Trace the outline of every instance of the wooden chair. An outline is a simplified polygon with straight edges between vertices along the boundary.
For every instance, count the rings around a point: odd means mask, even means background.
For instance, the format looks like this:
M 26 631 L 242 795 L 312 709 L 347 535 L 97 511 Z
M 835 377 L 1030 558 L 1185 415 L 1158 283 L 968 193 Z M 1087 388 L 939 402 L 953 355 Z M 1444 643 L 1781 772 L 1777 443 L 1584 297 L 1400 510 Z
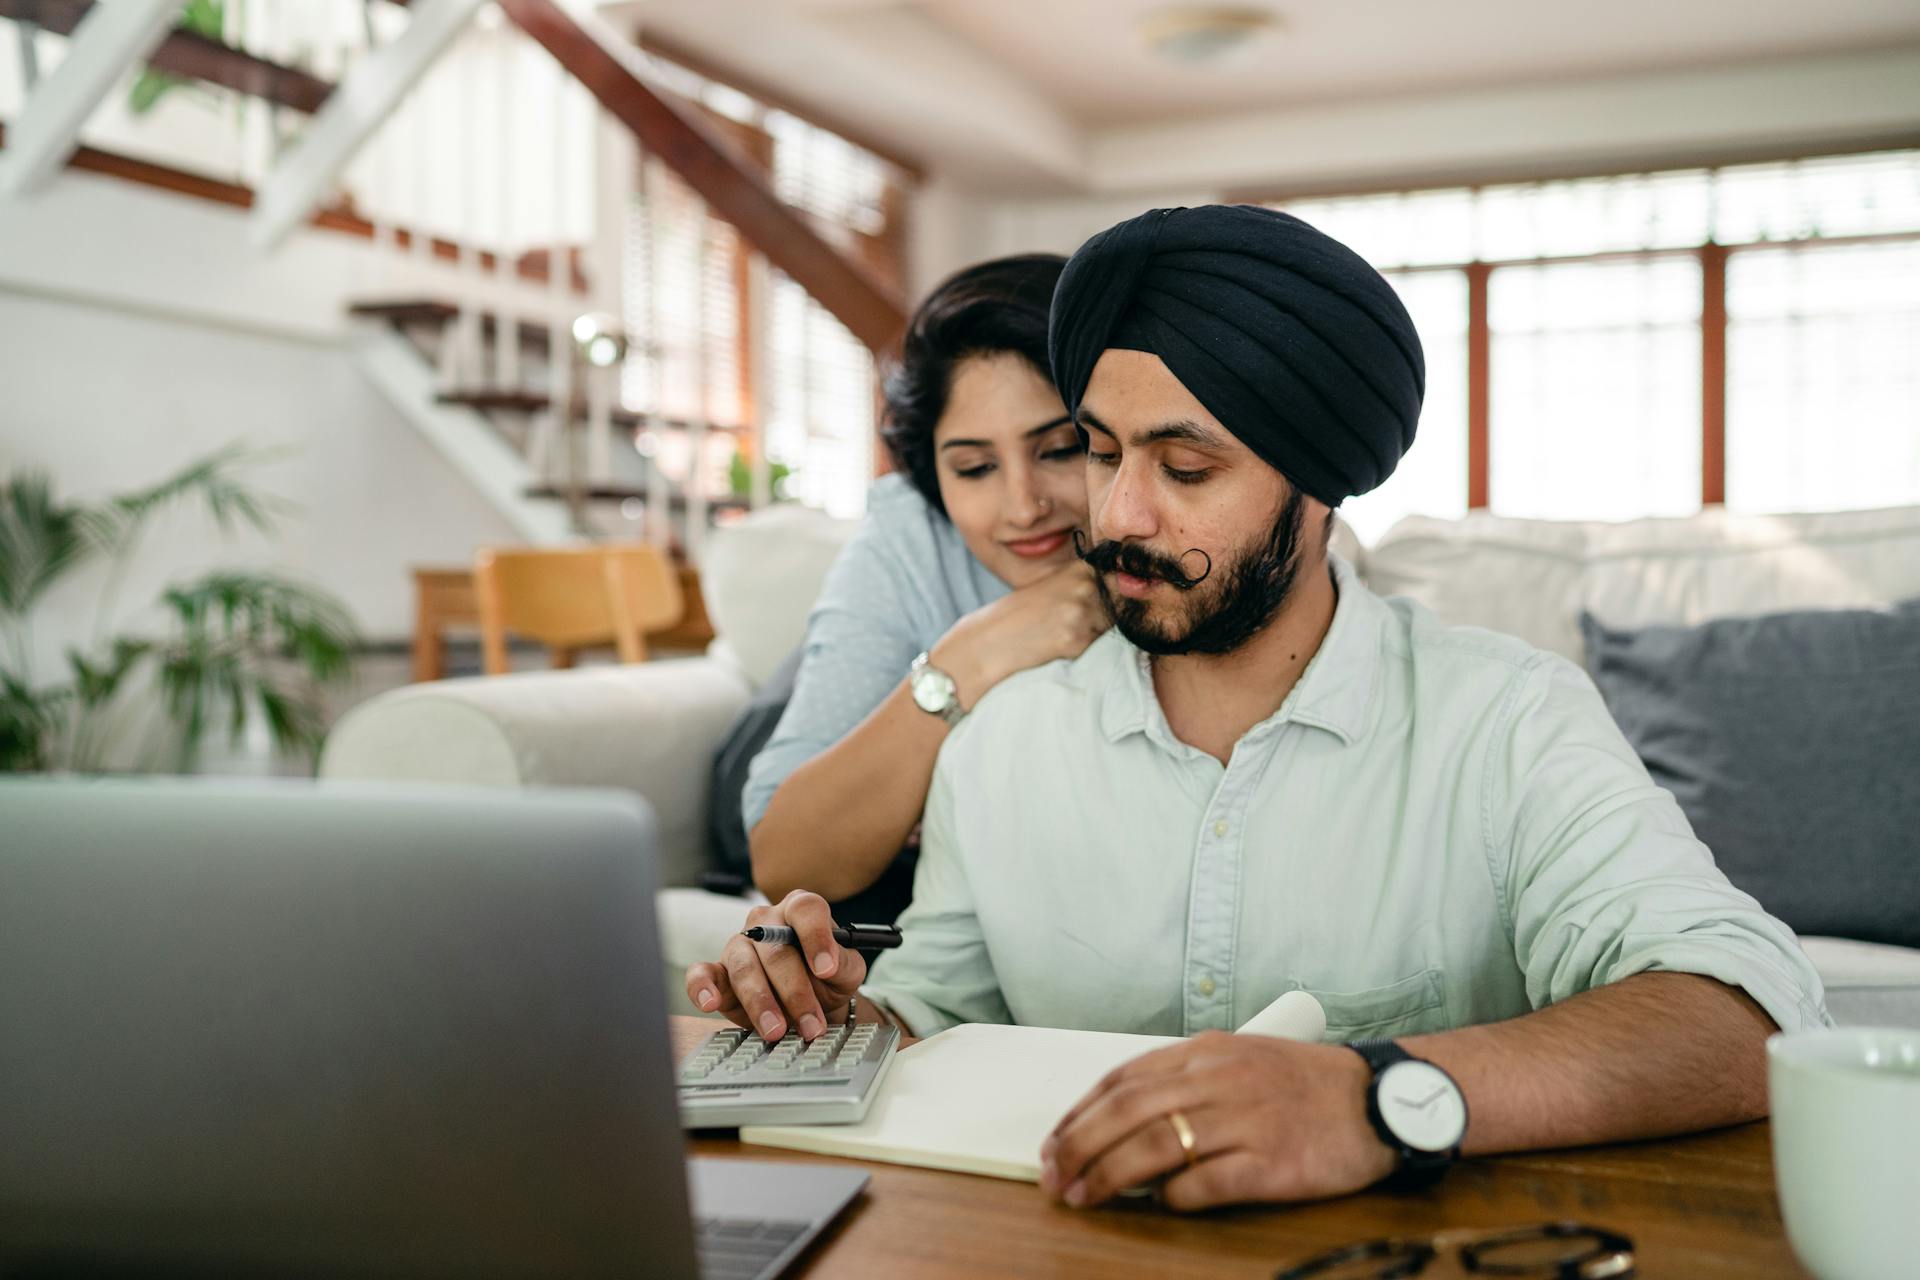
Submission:
M 685 607 L 678 577 L 666 554 L 652 545 L 628 544 L 559 549 L 488 548 L 477 553 L 474 578 L 482 635 L 484 670 L 489 674 L 508 673 L 507 636 L 508 632 L 537 640 L 551 649 L 554 668 L 570 668 L 579 649 L 612 644 L 624 664 L 646 660 L 645 633 L 669 628 L 681 620 Z

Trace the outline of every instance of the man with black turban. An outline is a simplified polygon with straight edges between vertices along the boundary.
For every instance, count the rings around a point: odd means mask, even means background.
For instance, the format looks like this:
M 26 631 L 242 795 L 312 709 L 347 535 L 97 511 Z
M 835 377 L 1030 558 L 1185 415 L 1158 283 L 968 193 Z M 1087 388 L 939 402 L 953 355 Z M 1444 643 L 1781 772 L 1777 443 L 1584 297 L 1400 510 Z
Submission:
M 799 890 L 753 920 L 794 925 L 803 949 L 731 942 L 724 963 L 689 970 L 689 996 L 771 1036 L 803 1017 L 879 1016 L 925 1036 L 962 1022 L 1010 1022 L 1192 1037 L 1121 1066 L 1063 1118 L 1040 1151 L 1043 1189 L 1077 1207 L 1157 1179 L 1173 1207 L 1328 1197 L 1386 1179 L 1430 1181 L 1462 1154 L 1622 1140 L 1734 1123 L 1765 1114 L 1765 1037 L 1827 1022 L 1819 980 L 1789 931 L 1723 877 L 1668 793 L 1655 787 L 1577 666 L 1502 635 L 1442 625 L 1413 602 L 1376 598 L 1328 545 L 1338 504 L 1383 482 L 1413 441 L 1424 381 L 1418 336 L 1387 283 L 1352 252 L 1296 218 L 1250 207 L 1155 210 L 1096 235 L 1069 261 L 1052 303 L 1052 373 L 1088 442 L 1089 525 L 1083 551 L 1117 625 L 1081 655 L 1001 682 L 948 734 L 932 782 L 905 944 L 875 971 L 833 942 L 825 902 Z M 1325 1009 L 1327 1044 L 1227 1034 L 1284 994 L 1306 990 Z

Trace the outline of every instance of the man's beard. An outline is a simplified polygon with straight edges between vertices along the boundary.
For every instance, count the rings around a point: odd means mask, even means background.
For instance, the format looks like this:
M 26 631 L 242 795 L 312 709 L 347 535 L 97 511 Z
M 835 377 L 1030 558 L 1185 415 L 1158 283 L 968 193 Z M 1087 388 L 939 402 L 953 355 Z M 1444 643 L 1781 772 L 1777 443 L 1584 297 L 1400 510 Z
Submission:
M 1081 556 L 1094 569 L 1097 588 L 1113 624 L 1130 643 L 1151 655 L 1223 655 L 1239 649 L 1267 626 L 1282 608 L 1295 585 L 1304 515 L 1304 494 L 1297 488 L 1291 492 L 1266 535 L 1255 545 L 1242 548 L 1223 569 L 1218 583 L 1208 591 L 1202 585 L 1214 575 L 1211 560 L 1197 579 L 1185 572 L 1181 561 L 1206 553 L 1195 550 L 1175 561 L 1138 544 L 1104 541 Z M 1168 583 L 1185 598 L 1175 603 L 1181 616 L 1172 620 L 1155 620 L 1149 600 L 1115 596 L 1108 587 L 1106 576 L 1115 571 Z

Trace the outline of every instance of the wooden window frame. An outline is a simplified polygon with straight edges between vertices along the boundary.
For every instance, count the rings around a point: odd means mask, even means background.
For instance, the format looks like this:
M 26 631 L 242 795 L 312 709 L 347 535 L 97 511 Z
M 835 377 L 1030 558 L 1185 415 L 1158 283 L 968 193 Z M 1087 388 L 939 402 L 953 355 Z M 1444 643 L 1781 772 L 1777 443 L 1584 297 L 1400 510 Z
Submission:
M 1492 449 L 1490 285 L 1494 271 L 1504 268 L 1691 257 L 1700 263 L 1702 293 L 1700 319 L 1701 368 L 1700 407 L 1701 504 L 1703 508 L 1724 506 L 1726 473 L 1726 366 L 1728 321 L 1726 305 L 1727 266 L 1733 254 L 1746 250 L 1920 242 L 1920 230 L 1719 244 L 1711 239 L 1701 245 L 1639 250 L 1613 250 L 1584 254 L 1410 265 L 1382 269 L 1386 277 L 1442 272 L 1464 274 L 1467 284 L 1467 510 L 1489 511 Z

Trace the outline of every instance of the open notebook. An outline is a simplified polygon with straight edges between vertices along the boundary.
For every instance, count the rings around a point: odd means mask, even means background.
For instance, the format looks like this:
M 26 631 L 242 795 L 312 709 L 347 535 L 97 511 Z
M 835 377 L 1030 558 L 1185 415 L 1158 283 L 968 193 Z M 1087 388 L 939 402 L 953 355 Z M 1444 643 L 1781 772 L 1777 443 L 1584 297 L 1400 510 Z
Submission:
M 1112 1068 L 1152 1050 L 1180 1042 L 1179 1038 L 1008 1025 L 969 1024 L 956 1027 L 900 1051 L 884 1086 L 862 1122 L 848 1125 L 745 1126 L 739 1131 L 742 1142 L 847 1157 L 913 1165 L 1037 1182 L 1040 1144 L 1056 1122 Z M 1240 1030 L 1317 1041 L 1325 1025 L 1318 1002 L 1296 991 L 1276 1003 Z

